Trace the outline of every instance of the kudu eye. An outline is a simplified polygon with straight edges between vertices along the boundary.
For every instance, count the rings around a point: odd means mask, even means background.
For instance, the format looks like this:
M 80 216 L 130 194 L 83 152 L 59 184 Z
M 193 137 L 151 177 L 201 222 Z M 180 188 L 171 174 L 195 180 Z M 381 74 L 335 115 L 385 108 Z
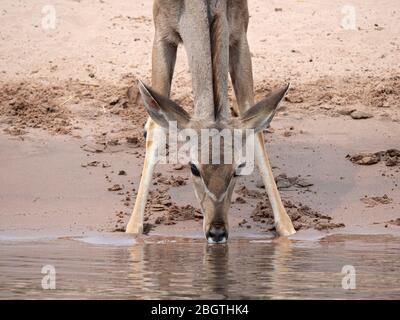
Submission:
M 192 163 L 190 163 L 190 165 L 191 171 L 194 176 L 200 177 L 200 173 L 197 167 Z
M 234 177 L 237 177 L 241 175 L 241 169 L 245 167 L 246 166 L 246 162 L 244 162 L 240 164 L 236 169 L 234 173 Z

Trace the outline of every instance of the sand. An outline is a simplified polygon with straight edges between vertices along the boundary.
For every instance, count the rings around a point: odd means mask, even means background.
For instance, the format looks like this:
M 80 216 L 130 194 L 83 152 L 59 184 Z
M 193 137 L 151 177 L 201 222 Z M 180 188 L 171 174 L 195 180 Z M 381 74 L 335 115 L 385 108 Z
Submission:
M 151 1 L 107 1 L 91 2 L 59 0 L 54 6 L 57 16 L 55 29 L 43 30 L 42 23 L 44 1 L 5 1 L 1 3 L 0 94 L 0 235 L 5 237 L 34 235 L 44 237 L 123 231 L 133 207 L 144 155 L 143 126 L 147 118 L 136 87 L 137 78 L 150 83 L 150 63 L 153 28 L 151 17 Z M 311 233 L 400 233 L 397 221 L 400 217 L 399 156 L 390 154 L 390 150 L 400 149 L 400 82 L 399 69 L 400 45 L 398 32 L 400 9 L 396 0 L 383 0 L 378 7 L 374 1 L 352 1 L 357 14 L 356 30 L 346 30 L 341 26 L 343 1 L 320 3 L 290 0 L 285 2 L 250 0 L 251 21 L 248 35 L 252 53 L 256 98 L 261 98 L 272 89 L 290 81 L 292 87 L 266 136 L 271 159 L 283 199 L 300 235 Z M 157 167 L 146 213 L 146 231 L 152 234 L 201 236 L 202 219 L 192 189 L 187 168 L 168 166 Z M 231 234 L 257 236 L 273 235 L 271 212 L 265 193 L 253 175 L 239 182 L 232 200 L 230 216 Z M 192 103 L 191 82 L 184 51 L 180 47 L 173 85 L 173 98 L 190 111 Z

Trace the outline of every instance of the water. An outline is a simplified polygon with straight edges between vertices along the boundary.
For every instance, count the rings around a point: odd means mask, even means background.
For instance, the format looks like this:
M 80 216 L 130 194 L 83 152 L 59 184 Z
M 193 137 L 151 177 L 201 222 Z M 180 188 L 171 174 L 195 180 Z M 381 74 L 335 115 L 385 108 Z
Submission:
M 313 241 L 291 241 L 283 239 L 278 241 L 239 239 L 231 240 L 228 245 L 208 245 L 201 239 L 149 239 L 145 242 L 127 245 L 126 241 L 115 241 L 114 246 L 90 239 L 86 242 L 69 239 L 62 239 L 51 241 L 2 241 L 0 245 L 0 299 L 37 299 L 41 298 L 62 299 L 66 298 L 121 299 L 190 299 L 194 298 L 213 299 L 276 299 L 281 298 L 328 299 L 358 299 L 362 298 L 381 299 L 400 299 L 400 240 L 393 238 L 337 237 L 333 240 Z M 342 288 L 342 267 L 350 264 L 356 269 L 356 290 L 346 290 Z M 56 290 L 42 290 L 43 265 L 53 265 L 56 271 Z

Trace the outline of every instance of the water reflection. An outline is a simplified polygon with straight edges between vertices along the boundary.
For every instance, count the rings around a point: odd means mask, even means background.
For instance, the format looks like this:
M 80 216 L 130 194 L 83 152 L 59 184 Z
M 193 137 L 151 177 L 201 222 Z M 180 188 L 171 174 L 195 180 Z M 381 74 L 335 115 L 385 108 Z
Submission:
M 93 245 L 70 240 L 38 243 L 3 243 L 0 248 L 0 298 L 103 298 L 160 299 L 174 298 L 231 299 L 254 298 L 258 299 L 291 298 L 400 298 L 400 265 L 399 254 L 400 244 L 398 240 L 367 242 L 363 240 L 345 240 L 314 242 L 292 242 L 287 239 L 281 239 L 271 242 L 257 242 L 245 240 L 232 241 L 227 245 L 209 245 L 202 241 L 160 242 L 139 244 L 128 247 Z M 46 264 L 54 265 L 57 271 L 57 290 L 51 291 L 42 290 L 40 286 L 42 276 L 41 267 Z M 344 276 L 341 272 L 343 265 L 354 265 L 357 271 L 357 289 L 349 291 L 341 288 L 341 281 Z

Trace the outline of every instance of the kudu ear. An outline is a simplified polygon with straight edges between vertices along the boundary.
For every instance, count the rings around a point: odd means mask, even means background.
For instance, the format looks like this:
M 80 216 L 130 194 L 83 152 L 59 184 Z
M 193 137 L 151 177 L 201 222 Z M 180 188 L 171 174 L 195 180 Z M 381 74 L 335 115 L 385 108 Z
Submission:
M 247 129 L 253 129 L 258 132 L 266 128 L 273 118 L 277 110 L 279 104 L 289 89 L 290 83 L 283 88 L 274 91 L 252 107 L 244 113 L 241 117 L 242 128 Z
M 168 130 L 170 121 L 176 121 L 178 129 L 182 129 L 187 128 L 190 121 L 190 115 L 182 108 L 174 102 L 167 98 L 156 92 L 139 80 L 138 83 L 138 87 L 142 97 L 146 110 L 151 118 L 160 126 Z

